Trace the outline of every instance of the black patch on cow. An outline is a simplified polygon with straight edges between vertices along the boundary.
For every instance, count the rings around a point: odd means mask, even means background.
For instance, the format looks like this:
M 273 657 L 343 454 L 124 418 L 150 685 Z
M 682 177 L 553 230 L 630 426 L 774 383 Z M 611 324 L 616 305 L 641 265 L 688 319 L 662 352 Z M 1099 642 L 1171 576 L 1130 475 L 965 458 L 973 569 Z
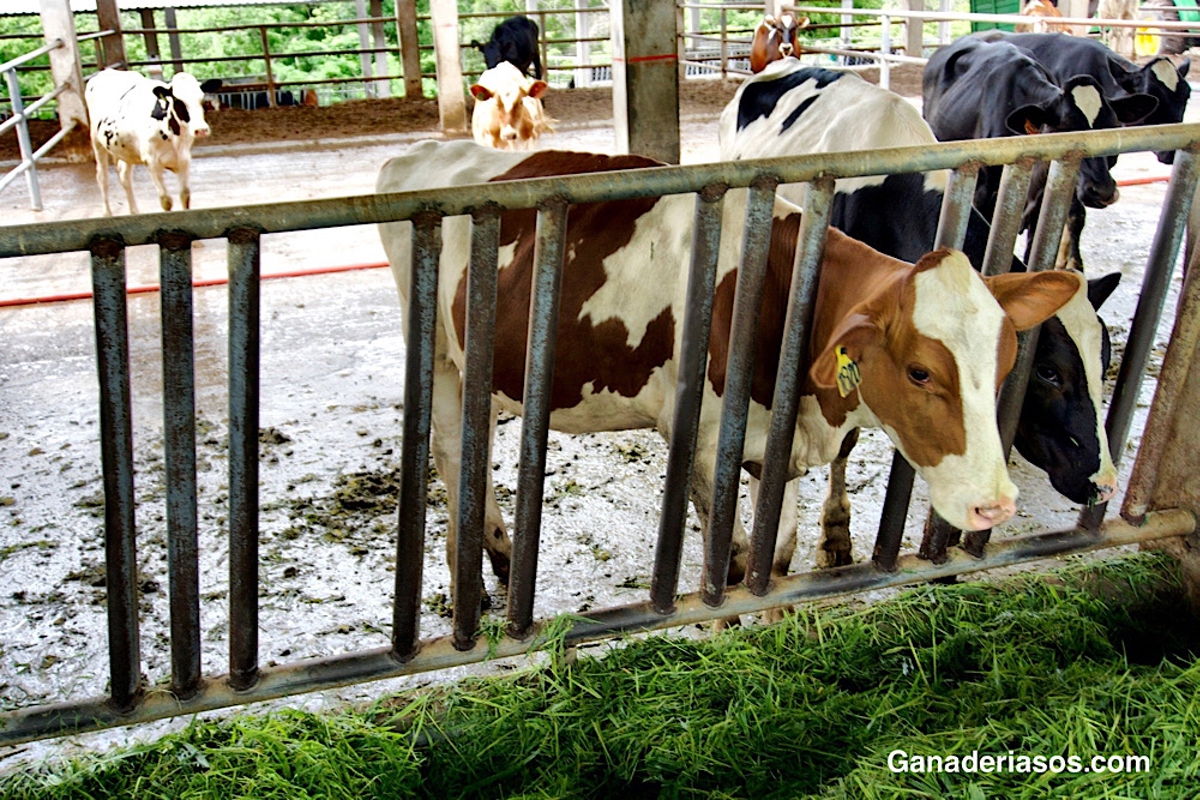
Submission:
M 168 114 L 169 108 L 166 100 L 160 97 L 156 101 L 153 109 L 151 115 L 153 119 L 160 121 L 166 118 Z
M 784 121 L 781 127 L 781 132 L 789 129 L 812 104 L 818 99 L 819 95 L 814 94 L 801 102 L 797 107 Z
M 764 81 L 756 81 L 746 84 L 739 102 L 737 129 L 742 130 L 759 118 L 766 118 L 774 111 L 781 97 L 793 89 L 808 81 L 815 81 L 816 89 L 820 90 L 842 77 L 844 74 L 821 68 L 802 68 L 774 80 Z M 793 116 L 798 116 L 806 106 L 802 106 Z

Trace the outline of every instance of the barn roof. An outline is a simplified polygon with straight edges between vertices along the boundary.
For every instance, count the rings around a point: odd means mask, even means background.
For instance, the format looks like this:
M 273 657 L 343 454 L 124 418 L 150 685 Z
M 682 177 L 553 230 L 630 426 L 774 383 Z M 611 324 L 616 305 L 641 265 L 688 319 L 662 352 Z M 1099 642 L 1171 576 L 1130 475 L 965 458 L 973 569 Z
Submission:
M 240 6 L 296 5 L 298 0 L 119 0 L 118 4 L 121 10 L 133 11 L 143 9 L 188 8 Z M 40 0 L 3 0 L 0 4 L 0 16 L 36 15 L 40 14 Z M 96 9 L 96 0 L 70 0 L 71 9 L 75 12 L 94 13 Z M 302 4 L 317 5 L 323 0 L 299 0 Z

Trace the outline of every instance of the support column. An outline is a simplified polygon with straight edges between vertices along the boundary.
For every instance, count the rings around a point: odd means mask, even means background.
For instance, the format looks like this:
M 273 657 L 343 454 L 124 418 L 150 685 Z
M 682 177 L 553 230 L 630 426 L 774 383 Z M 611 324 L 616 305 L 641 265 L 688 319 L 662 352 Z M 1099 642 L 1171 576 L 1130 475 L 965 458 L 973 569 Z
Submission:
M 373 21 L 371 25 L 372 40 L 377 51 L 374 55 L 375 61 L 375 72 L 377 77 L 384 77 L 390 74 L 387 62 L 386 42 L 383 21 Z M 381 98 L 391 97 L 390 79 L 375 82 L 375 96 Z M 370 0 L 369 13 L 372 18 L 378 20 L 383 16 L 382 0 Z
M 142 28 L 146 31 L 143 35 L 147 53 L 147 60 L 154 62 L 147 67 L 148 76 L 155 80 L 162 80 L 162 73 L 161 56 L 155 22 L 154 9 L 142 8 L 140 14 Z
M 458 39 L 458 12 L 455 0 L 431 0 L 431 9 L 437 70 L 438 101 L 441 126 L 445 135 L 462 135 L 467 133 L 467 122 L 460 51 Z
M 97 0 L 97 7 L 96 11 L 99 30 L 111 30 L 115 32 L 111 35 L 101 38 L 103 63 L 98 66 L 102 69 L 111 66 L 125 67 L 126 63 L 126 56 L 117 0 Z
M 415 0 L 397 0 L 396 7 L 398 38 L 404 83 L 404 93 L 407 98 L 423 98 L 419 44 L 417 29 L 417 17 Z
M 642 0 L 615 0 L 611 3 L 613 52 L 613 97 L 617 152 L 639 154 L 671 163 L 679 163 L 680 153 L 679 126 L 679 103 L 676 4 Z
M 908 19 L 906 23 L 905 55 L 919 58 L 923 56 L 923 20 Z M 916 11 L 923 11 L 927 9 L 924 0 L 905 0 L 904 5 L 907 10 Z
M 74 20 L 68 0 L 40 0 L 40 14 L 44 33 L 47 44 L 61 38 L 65 45 L 49 53 L 52 78 L 56 86 L 63 85 L 68 88 L 56 99 L 61 126 L 65 128 L 77 123 L 85 131 L 88 125 L 88 118 L 83 96 L 84 85 L 80 66 L 78 42 Z

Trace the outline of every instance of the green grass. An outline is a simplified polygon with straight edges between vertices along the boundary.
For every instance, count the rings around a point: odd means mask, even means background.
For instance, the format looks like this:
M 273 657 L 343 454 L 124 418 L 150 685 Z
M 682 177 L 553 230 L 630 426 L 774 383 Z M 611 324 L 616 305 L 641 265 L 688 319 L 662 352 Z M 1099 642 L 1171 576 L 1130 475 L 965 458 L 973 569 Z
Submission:
M 699 642 L 660 636 L 610 649 L 603 658 L 551 659 L 549 666 L 502 679 L 478 679 L 390 698 L 368 709 L 328 716 L 291 712 L 194 724 L 153 744 L 0 782 L 4 797 L 288 798 L 449 797 L 814 797 L 1193 798 L 1200 790 L 1200 620 L 1186 612 L 1174 563 L 1160 556 L 1141 555 L 996 583 L 920 587 L 876 606 L 802 611 L 778 626 L 741 628 Z M 1076 756 L 1144 755 L 1150 757 L 1150 770 L 1139 774 L 892 773 L 887 755 L 896 749 L 911 755 Z

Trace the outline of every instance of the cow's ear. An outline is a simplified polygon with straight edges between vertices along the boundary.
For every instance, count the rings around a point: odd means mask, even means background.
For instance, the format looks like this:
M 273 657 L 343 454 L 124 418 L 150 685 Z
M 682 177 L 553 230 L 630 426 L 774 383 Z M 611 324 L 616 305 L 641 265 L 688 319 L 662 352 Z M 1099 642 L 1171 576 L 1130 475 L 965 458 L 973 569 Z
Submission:
M 1136 125 L 1152 114 L 1158 105 L 1158 100 L 1149 94 L 1134 94 L 1127 97 L 1109 100 L 1119 122 L 1124 125 Z
M 201 90 L 207 94 L 211 94 L 219 91 L 223 84 L 222 80 L 218 78 L 212 78 L 214 79 L 209 79 L 200 84 Z
M 173 95 L 170 87 L 165 85 L 154 85 L 152 89 L 153 94 L 160 99 L 164 100 Z
M 1115 290 L 1121 278 L 1121 273 L 1114 272 L 1101 277 L 1088 280 L 1088 299 L 1094 310 L 1098 310 L 1102 305 Z
M 830 338 L 824 350 L 814 361 L 810 369 L 810 375 L 815 385 L 821 388 L 835 388 L 839 386 L 839 372 L 845 372 L 850 369 L 859 376 L 858 364 L 862 361 L 864 352 L 882 338 L 882 330 L 864 313 L 853 313 L 846 318 Z
M 1081 290 L 1084 279 L 1081 274 L 1062 270 L 1052 270 L 1040 272 L 1020 274 L 1008 273 L 984 279 L 993 295 L 1009 317 L 1018 331 L 1026 330 L 1039 324 L 1054 314 Z
M 470 92 L 475 99 L 481 101 L 491 100 L 493 93 L 484 87 L 478 84 L 470 86 Z
M 1181 79 L 1186 79 L 1190 66 L 1190 59 L 1185 58 L 1178 67 L 1177 71 Z
M 527 91 L 528 96 L 539 99 L 546 93 L 549 88 L 548 82 L 541 80 L 534 80 Z
M 1131 94 L 1140 91 L 1139 80 L 1148 67 L 1141 70 L 1131 71 L 1120 61 L 1112 57 L 1107 57 L 1107 67 L 1112 78 L 1124 91 Z
M 1006 119 L 1006 128 L 1015 135 L 1033 135 L 1039 133 L 1043 127 L 1052 123 L 1052 117 L 1041 107 L 1034 105 L 1027 105 L 1019 108 L 1010 113 Z

